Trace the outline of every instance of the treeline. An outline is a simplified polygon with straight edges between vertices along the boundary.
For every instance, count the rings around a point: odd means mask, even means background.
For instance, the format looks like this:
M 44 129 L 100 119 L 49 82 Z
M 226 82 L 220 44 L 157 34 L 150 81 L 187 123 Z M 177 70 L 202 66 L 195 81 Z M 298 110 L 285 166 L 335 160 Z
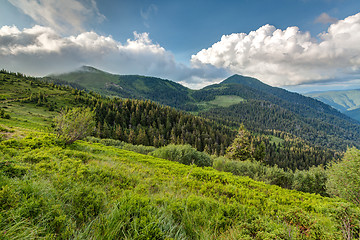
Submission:
M 247 100 L 247 101 L 225 108 L 215 108 L 199 114 L 200 116 L 234 126 L 244 123 L 245 127 L 255 133 L 263 134 L 271 130 L 275 130 L 289 133 L 305 140 L 315 145 L 333 149 L 341 151 L 345 151 L 348 146 L 353 146 L 360 147 L 358 134 L 360 126 L 354 125 L 350 126 L 344 125 L 344 121 L 338 118 L 333 117 L 330 124 L 319 119 L 314 114 L 312 118 L 302 117 L 289 110 L 267 101 L 257 100 Z M 320 119 L 323 113 L 318 113 Z
M 75 89 L 82 90 L 87 90 L 84 87 L 79 84 L 71 82 L 70 82 L 63 80 L 52 77 L 45 77 L 41 79 L 41 80 L 47 83 L 50 83 L 59 86 L 67 86 Z
M 96 116 L 97 125 L 95 135 L 102 138 L 111 138 L 139 145 L 152 146 L 158 147 L 170 144 L 189 144 L 200 151 L 204 151 L 210 154 L 223 155 L 225 151 L 235 136 L 235 132 L 229 128 L 223 126 L 212 121 L 183 112 L 177 110 L 173 108 L 157 104 L 148 100 L 141 100 L 119 99 L 117 98 L 109 99 L 90 97 L 82 91 L 76 91 L 75 102 L 81 103 L 94 109 Z
M 308 144 L 300 139 L 283 132 L 276 131 L 272 131 L 272 135 L 252 135 L 242 124 L 239 129 L 236 137 L 228 149 L 226 154 L 228 158 L 239 161 L 250 160 L 255 160 L 270 166 L 277 166 L 283 169 L 295 171 L 296 170 L 305 170 L 313 166 L 325 165 L 332 161 L 341 157 L 341 153 L 329 149 Z
M 267 137 L 260 137 L 255 143 L 259 147 L 263 142 L 265 146 L 265 151 L 263 161 L 268 165 L 273 166 L 277 166 L 284 169 L 290 169 L 294 171 L 297 169 L 302 170 L 307 169 L 312 166 L 326 165 L 327 164 L 335 159 L 338 159 L 343 155 L 338 152 L 333 150 L 317 146 L 310 145 L 299 139 L 288 139 L 278 143 L 271 141 L 271 138 Z

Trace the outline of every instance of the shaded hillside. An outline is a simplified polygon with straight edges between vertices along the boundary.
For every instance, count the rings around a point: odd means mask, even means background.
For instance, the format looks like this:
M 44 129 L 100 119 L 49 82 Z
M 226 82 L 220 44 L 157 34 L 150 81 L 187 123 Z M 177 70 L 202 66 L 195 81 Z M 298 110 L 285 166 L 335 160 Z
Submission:
M 359 230 L 359 208 L 344 200 L 285 189 L 231 174 L 217 171 L 210 167 L 202 168 L 193 165 L 189 166 L 92 142 L 78 141 L 68 147 L 51 132 L 52 116 L 57 115 L 56 111 L 49 111 L 44 103 L 56 99 L 59 104 L 72 104 L 74 93 L 71 89 L 54 87 L 45 92 L 47 86 L 35 80 L 13 75 L 6 75 L 0 90 L 3 95 L 7 86 L 18 86 L 18 91 L 0 103 L 2 108 L 10 114 L 10 118 L 0 118 L 0 131 L 2 135 L 0 142 L 0 212 L 2 219 L 0 223 L 0 238 L 5 239 L 177 239 L 288 239 L 289 233 L 292 239 L 342 239 L 343 222 L 347 223 L 347 231 L 357 238 Z M 29 89 L 40 89 L 46 93 L 38 103 L 19 101 L 25 86 Z M 32 85 L 26 86 L 29 80 Z
M 86 66 L 84 66 L 76 71 L 58 75 L 52 75 L 46 78 L 47 81 L 66 84 L 67 82 L 71 84 L 77 84 L 74 87 L 78 86 L 82 88 L 96 92 L 104 96 L 113 96 L 125 98 L 148 99 L 163 104 L 178 108 L 185 109 L 187 102 L 191 101 L 189 95 L 191 90 L 175 82 L 158 78 L 135 75 L 116 75 L 104 72 L 94 68 Z
M 351 110 L 345 111 L 347 112 L 343 113 L 350 117 L 360 122 L 360 106 L 359 108 Z

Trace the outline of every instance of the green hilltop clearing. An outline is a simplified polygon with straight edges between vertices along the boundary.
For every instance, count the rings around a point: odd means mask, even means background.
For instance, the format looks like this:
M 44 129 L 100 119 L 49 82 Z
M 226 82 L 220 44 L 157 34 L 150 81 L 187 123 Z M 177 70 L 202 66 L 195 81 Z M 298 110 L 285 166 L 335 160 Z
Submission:
M 212 108 L 221 107 L 228 107 L 232 105 L 240 103 L 246 100 L 242 99 L 244 98 L 234 95 L 224 95 L 222 96 L 215 96 L 215 99 L 213 100 L 200 102 L 196 104 L 198 107 L 200 111 L 204 111 L 208 110 Z
M 0 94 L 7 97 L 1 100 L 0 104 L 2 111 L 0 122 L 0 239 L 227 239 L 347 239 L 359 237 L 359 223 L 360 211 L 359 207 L 343 199 L 323 197 L 319 195 L 284 189 L 277 186 L 255 181 L 249 178 L 218 171 L 211 167 L 199 167 L 195 165 L 185 165 L 171 161 L 122 149 L 115 144 L 116 140 L 108 141 L 107 145 L 93 141 L 79 140 L 70 145 L 65 145 L 63 140 L 55 135 L 53 118 L 57 116 L 61 107 L 83 107 L 78 94 L 74 89 L 43 83 L 35 79 L 16 74 L 1 72 L 0 77 Z

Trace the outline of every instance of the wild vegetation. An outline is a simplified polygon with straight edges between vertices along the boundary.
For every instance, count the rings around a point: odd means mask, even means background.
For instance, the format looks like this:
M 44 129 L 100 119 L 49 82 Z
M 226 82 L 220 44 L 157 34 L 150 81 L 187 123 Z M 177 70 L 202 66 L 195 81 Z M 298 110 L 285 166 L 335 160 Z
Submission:
M 352 236 L 356 237 L 358 233 L 359 209 L 341 199 L 332 199 L 304 193 L 286 190 L 249 179 L 219 172 L 210 168 L 199 168 L 194 165 L 188 166 L 99 144 L 78 141 L 66 148 L 55 136 L 47 133 L 33 132 L 23 137 L 19 137 L 24 133 L 18 128 L 14 128 L 18 135 L 0 143 L 1 162 L 0 167 L 1 237 L 6 239 L 27 238 L 88 239 L 92 238 L 101 239 L 127 238 L 142 239 L 228 239 L 249 238 L 266 239 L 270 238 L 289 239 L 341 239 L 344 233 L 341 229 L 349 229 Z M 1 124 L 7 124 L 2 119 Z
M 130 133 L 134 123 L 147 131 L 146 119 L 154 110 L 158 115 L 160 124 L 154 125 L 154 129 L 173 121 L 172 128 L 182 127 L 192 121 L 202 126 L 200 136 L 206 136 L 206 131 L 217 125 L 219 137 L 233 131 L 217 123 L 155 104 L 149 101 L 102 98 L 97 94 L 42 82 L 21 74 L 2 71 L 0 75 L 0 93 L 3 97 L 0 104 L 3 113 L 0 122 L 0 239 L 351 239 L 358 238 L 360 233 L 360 210 L 358 204 L 345 199 L 324 197 L 328 194 L 343 197 L 339 192 L 336 174 L 330 174 L 346 170 L 347 158 L 354 165 L 359 156 L 351 150 L 340 163 L 341 169 L 332 164 L 329 173 L 321 167 L 313 167 L 305 171 L 289 171 L 273 166 L 267 166 L 267 145 L 265 139 L 281 149 L 286 140 L 272 136 L 253 135 L 244 128 L 240 128 L 237 140 L 229 139 L 228 158 L 212 156 L 204 152 L 213 153 L 204 148 L 200 150 L 188 145 L 136 146 L 113 136 L 117 123 L 107 120 L 117 110 L 124 108 L 121 118 L 130 113 L 129 122 L 125 121 Z M 67 143 L 66 138 L 56 136 L 56 131 L 61 125 L 59 119 L 71 119 L 74 115 L 90 112 L 88 108 L 92 109 L 97 126 L 91 134 L 101 138 L 89 137 Z M 246 158 L 231 153 L 238 146 L 247 146 Z M 328 177 L 335 190 L 328 192 L 325 186 L 329 186 Z M 138 122 L 132 122 L 132 112 L 137 112 Z M 113 139 L 102 139 L 108 132 Z M 60 109 L 71 108 L 60 115 Z M 106 123 L 109 127 L 107 132 L 102 129 Z M 285 189 L 278 186 L 299 190 L 304 192 Z M 181 119 L 189 120 L 178 125 Z M 144 109 L 147 114 L 142 118 Z M 258 182 L 245 176 L 262 181 Z

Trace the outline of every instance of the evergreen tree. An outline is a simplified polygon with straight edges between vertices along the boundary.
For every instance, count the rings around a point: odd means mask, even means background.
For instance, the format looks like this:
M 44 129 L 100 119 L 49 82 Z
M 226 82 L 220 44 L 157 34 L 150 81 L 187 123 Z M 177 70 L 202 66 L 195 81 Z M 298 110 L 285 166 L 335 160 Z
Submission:
M 233 142 L 227 150 L 227 155 L 230 159 L 243 161 L 249 159 L 253 159 L 254 148 L 253 147 L 252 142 L 252 138 L 251 133 L 247 130 L 245 129 L 244 125 L 241 125 L 240 127 L 237 135 Z

